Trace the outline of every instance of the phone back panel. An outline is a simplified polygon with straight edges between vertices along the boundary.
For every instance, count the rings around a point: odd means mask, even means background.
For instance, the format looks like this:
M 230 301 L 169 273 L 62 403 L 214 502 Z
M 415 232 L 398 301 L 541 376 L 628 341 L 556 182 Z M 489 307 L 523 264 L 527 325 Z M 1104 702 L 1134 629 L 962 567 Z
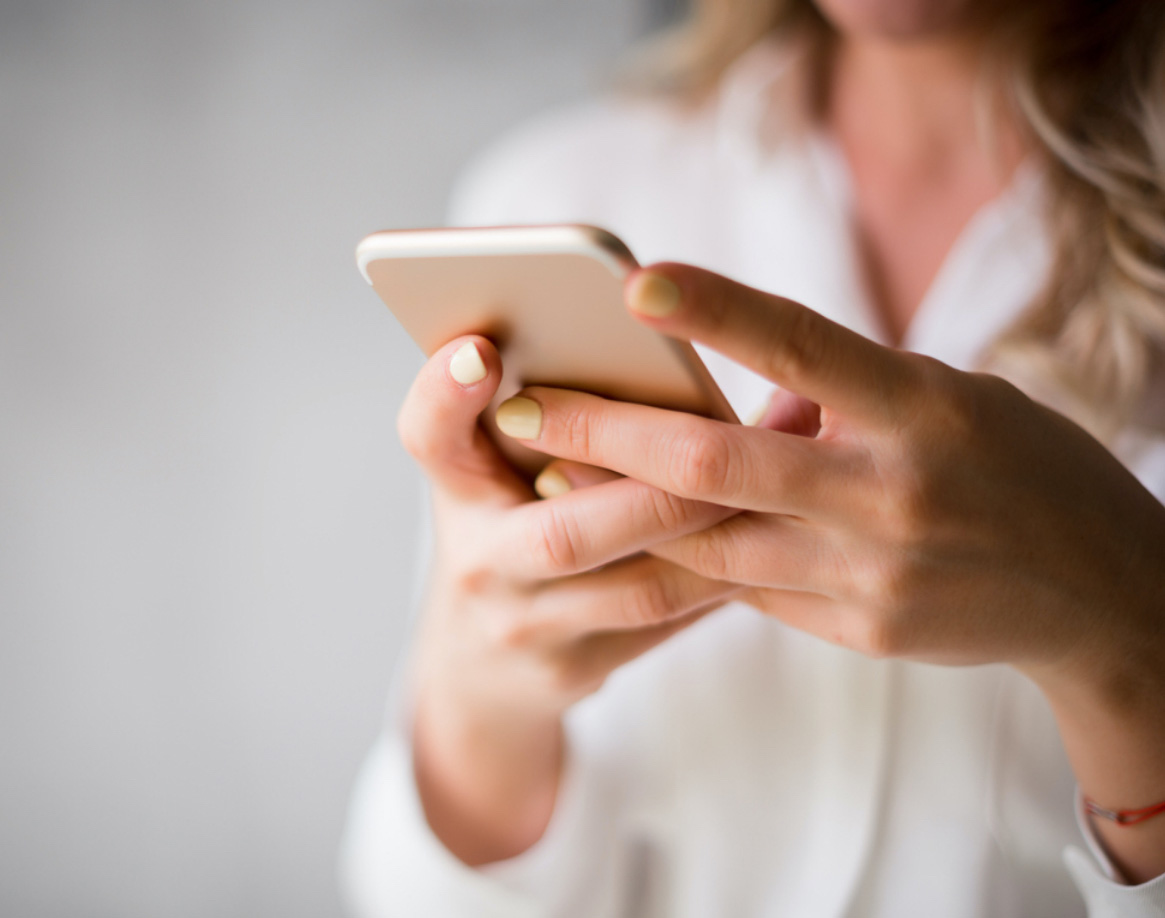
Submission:
M 357 257 L 368 281 L 427 356 L 457 336 L 470 333 L 485 335 L 499 347 L 505 374 L 494 405 L 528 385 L 544 385 L 586 391 L 606 397 L 684 411 L 724 420 L 736 418 L 691 345 L 664 337 L 630 318 L 623 303 L 623 281 L 636 264 L 628 249 L 612 235 L 596 228 L 575 226 L 395 231 L 374 234 L 362 242 Z M 548 460 L 501 437 L 511 457 L 528 470 L 535 470 Z M 485 418 L 492 425 L 493 410 Z

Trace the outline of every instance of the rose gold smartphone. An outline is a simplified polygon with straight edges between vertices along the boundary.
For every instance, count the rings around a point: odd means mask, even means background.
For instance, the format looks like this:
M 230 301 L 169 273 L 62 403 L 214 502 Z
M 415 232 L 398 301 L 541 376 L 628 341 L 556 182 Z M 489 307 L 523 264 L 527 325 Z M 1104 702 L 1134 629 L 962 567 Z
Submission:
M 735 423 L 733 411 L 690 344 L 667 338 L 639 324 L 626 312 L 623 300 L 623 281 L 637 263 L 624 243 L 605 230 L 583 225 L 381 231 L 365 238 L 357 248 L 357 264 L 368 282 L 428 356 L 458 335 L 474 333 L 486 336 L 498 346 L 503 362 L 503 383 L 484 421 L 509 458 L 526 471 L 535 472 L 549 459 L 499 434 L 493 424 L 494 407 L 526 385 L 541 385 L 580 390 L 615 399 L 680 410 Z

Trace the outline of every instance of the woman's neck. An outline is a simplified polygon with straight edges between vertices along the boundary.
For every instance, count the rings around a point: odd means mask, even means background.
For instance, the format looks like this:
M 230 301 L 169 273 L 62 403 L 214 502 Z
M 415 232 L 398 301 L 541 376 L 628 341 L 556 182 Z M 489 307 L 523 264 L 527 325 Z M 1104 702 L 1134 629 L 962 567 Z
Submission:
M 1025 152 L 1013 123 L 1002 119 L 1003 106 L 988 106 L 981 77 L 981 48 L 949 39 L 911 43 L 844 37 L 835 49 L 826 89 L 824 115 L 826 127 L 835 136 L 849 166 L 853 188 L 853 219 L 869 293 L 888 340 L 900 343 L 948 253 L 969 219 L 1008 185 Z
M 982 49 L 969 39 L 943 38 L 910 42 L 845 36 L 835 48 L 826 99 L 826 123 L 848 145 L 860 147 L 865 156 L 876 158 L 888 168 L 918 169 L 976 157 L 997 160 L 1004 185 L 1023 155 L 1016 134 L 1002 122 L 1000 106 L 988 107 L 982 64 Z

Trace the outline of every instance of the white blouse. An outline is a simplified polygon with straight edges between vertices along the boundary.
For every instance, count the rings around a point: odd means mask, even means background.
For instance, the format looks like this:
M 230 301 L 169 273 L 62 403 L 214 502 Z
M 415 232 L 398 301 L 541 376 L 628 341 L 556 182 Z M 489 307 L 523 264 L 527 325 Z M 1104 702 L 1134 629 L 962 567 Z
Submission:
M 471 870 L 446 851 L 427 826 L 415 789 L 408 743 L 408 686 L 398 686 L 389 725 L 369 756 L 355 792 L 340 866 L 354 911 L 361 916 L 588 916 L 796 916 L 867 918 L 1032 918 L 1165 916 L 1165 876 L 1138 887 L 1123 886 L 1081 818 L 1075 782 L 1048 707 L 1036 687 L 1005 665 L 951 668 L 897 661 L 875 661 L 809 637 L 737 603 L 710 616 L 613 674 L 603 689 L 567 714 L 568 762 L 554 816 L 544 838 L 515 859 Z M 467 224 L 582 222 L 604 226 L 623 238 L 643 264 L 664 259 L 693 263 L 797 300 L 873 339 L 885 338 L 862 284 L 851 231 L 846 167 L 838 153 L 820 138 L 781 137 L 769 95 L 783 68 L 778 55 L 763 47 L 746 56 L 728 77 L 715 105 L 699 115 L 680 115 L 649 103 L 605 102 L 546 119 L 505 140 L 477 162 L 456 193 L 455 220 Z M 1049 249 L 1039 214 L 1041 183 L 1035 170 L 1022 169 L 1009 190 L 974 216 L 954 245 L 914 319 L 902 346 L 971 369 L 986 346 L 1028 303 L 1049 270 Z M 1158 499 L 1165 497 L 1165 439 L 1146 430 L 1128 431 L 1117 450 Z M 709 366 L 742 417 L 764 402 L 771 385 L 715 354 L 704 352 Z M 1165 409 L 1147 426 L 1165 431 Z M 1165 405 L 1159 391 L 1147 403 Z

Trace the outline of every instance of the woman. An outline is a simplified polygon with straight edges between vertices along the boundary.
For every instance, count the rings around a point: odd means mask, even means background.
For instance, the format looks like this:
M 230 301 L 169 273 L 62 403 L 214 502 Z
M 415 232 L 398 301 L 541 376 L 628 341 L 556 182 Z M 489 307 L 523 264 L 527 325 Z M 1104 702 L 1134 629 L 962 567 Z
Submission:
M 423 368 L 400 413 L 400 434 L 433 483 L 435 556 L 399 720 L 370 759 L 354 804 L 346 861 L 355 903 L 367 915 L 1165 915 L 1165 753 L 1165 380 L 1165 9 L 1152 1 L 1041 0 L 1023 5 L 964 0 L 707 0 L 650 66 L 662 95 L 596 106 L 540 125 L 497 149 L 465 183 L 457 216 L 466 223 L 584 221 L 614 229 L 649 266 L 628 280 L 627 305 L 638 321 L 699 344 L 738 411 L 765 404 L 757 427 L 731 426 L 564 391 L 530 389 L 498 409 L 499 427 L 555 459 L 535 484 L 542 501 L 504 463 L 475 423 L 501 378 L 498 352 L 480 336 L 454 340 Z

